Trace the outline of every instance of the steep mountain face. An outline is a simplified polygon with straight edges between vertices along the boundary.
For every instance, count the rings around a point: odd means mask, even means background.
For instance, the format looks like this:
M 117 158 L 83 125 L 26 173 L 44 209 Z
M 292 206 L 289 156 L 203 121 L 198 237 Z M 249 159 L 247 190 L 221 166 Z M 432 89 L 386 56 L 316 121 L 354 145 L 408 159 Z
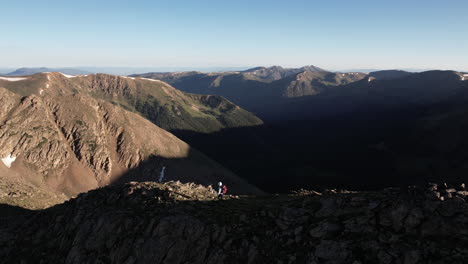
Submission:
M 3 160 L 0 164 L 0 177 L 22 181 L 56 193 L 64 193 L 68 196 L 119 181 L 157 179 L 162 165 L 168 168 L 167 179 L 176 179 L 207 184 L 212 184 L 220 180 L 231 183 L 234 189 L 239 192 L 256 190 L 233 174 L 194 149 L 173 135 L 155 125 L 139 115 L 132 113 L 110 103 L 81 94 L 65 95 L 50 95 L 53 89 L 61 90 L 60 86 L 50 85 L 46 94 L 23 97 L 4 88 L 0 88 L 0 156 Z
M 91 72 L 86 71 L 78 69 L 68 68 L 51 68 L 42 67 L 38 68 L 20 68 L 6 74 L 6 76 L 19 76 L 30 75 L 38 73 L 51 72 L 61 72 L 65 74 L 75 75 L 86 74 L 90 74 Z
M 169 263 L 379 263 L 463 263 L 468 257 L 468 205 L 466 201 L 468 193 L 462 188 L 442 188 L 434 184 L 430 189 L 412 188 L 405 190 L 387 190 L 375 192 L 326 192 L 302 191 L 292 195 L 257 197 L 229 197 L 217 202 L 215 192 L 211 189 L 196 185 L 171 182 L 163 185 L 152 183 L 135 183 L 104 188 L 81 195 L 62 205 L 35 213 L 29 212 L 14 215 L 15 222 L 4 213 L 0 217 L 4 223 L 0 229 L 0 257 L 7 263 Z
M 0 87 L 4 87 L 16 93 L 26 96 L 32 94 L 36 94 L 41 96 L 81 94 L 89 95 L 95 98 L 102 99 L 123 107 L 128 110 L 139 113 L 151 121 L 164 129 L 171 130 L 186 130 L 207 133 L 230 127 L 252 126 L 262 124 L 262 121 L 253 115 L 230 102 L 218 96 L 198 95 L 188 94 L 180 91 L 163 82 L 149 79 L 129 77 L 124 77 L 102 74 L 74 76 L 58 73 L 46 73 L 29 76 L 17 77 L 6 77 L 0 78 Z

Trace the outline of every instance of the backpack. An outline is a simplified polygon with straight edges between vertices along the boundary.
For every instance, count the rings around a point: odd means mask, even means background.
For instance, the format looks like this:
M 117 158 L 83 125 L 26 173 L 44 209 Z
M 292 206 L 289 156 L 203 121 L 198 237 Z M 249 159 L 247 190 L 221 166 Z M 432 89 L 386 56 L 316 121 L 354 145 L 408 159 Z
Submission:
M 223 195 L 226 194 L 228 189 L 227 189 L 226 185 L 223 185 L 222 189 L 222 193 Z

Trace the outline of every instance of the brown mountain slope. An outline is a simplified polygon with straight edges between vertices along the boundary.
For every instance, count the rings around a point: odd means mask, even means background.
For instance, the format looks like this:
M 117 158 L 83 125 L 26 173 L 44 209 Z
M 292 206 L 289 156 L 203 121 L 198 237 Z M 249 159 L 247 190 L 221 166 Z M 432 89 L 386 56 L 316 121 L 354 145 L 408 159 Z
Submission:
M 233 192 L 256 192 L 257 190 L 203 155 L 173 135 L 140 116 L 101 100 L 82 95 L 46 96 L 34 95 L 23 97 L 0 87 L 0 158 L 0 177 L 18 179 L 55 192 L 61 192 L 70 195 L 96 188 L 120 180 L 156 180 L 163 163 L 167 168 L 167 180 L 176 179 L 207 184 L 212 184 L 220 180 L 229 184 Z
M 142 78 L 126 77 L 104 74 L 82 75 L 74 76 L 57 73 L 42 73 L 34 75 L 0 79 L 0 86 L 24 96 L 34 94 L 42 96 L 49 96 L 79 94 L 83 94 L 108 101 L 123 107 L 127 110 L 141 114 L 154 123 L 164 129 L 171 130 L 185 130 L 208 133 L 231 127 L 239 127 L 259 125 L 263 122 L 252 114 L 223 98 L 219 96 L 198 95 L 181 92 L 164 82 Z

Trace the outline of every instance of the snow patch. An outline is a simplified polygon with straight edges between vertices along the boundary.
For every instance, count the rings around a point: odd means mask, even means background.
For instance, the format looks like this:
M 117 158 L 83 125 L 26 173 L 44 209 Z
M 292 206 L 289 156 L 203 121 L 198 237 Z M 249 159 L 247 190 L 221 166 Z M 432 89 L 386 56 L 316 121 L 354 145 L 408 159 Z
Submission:
M 9 168 L 11 168 L 11 164 L 16 160 L 16 157 L 11 156 L 11 154 L 9 154 L 9 155 L 3 158 L 2 157 L 2 161 L 5 165 L 6 166 Z
M 122 76 L 120 77 L 125 78 L 135 80 L 135 77 Z
M 140 78 L 142 79 L 155 82 L 162 82 L 160 80 L 145 78 Z
M 19 81 L 29 79 L 25 77 L 0 77 L 0 79 L 10 81 Z
M 63 74 L 65 73 L 59 73 L 62 74 L 64 77 L 69 78 L 74 78 L 78 76 Z
M 49 75 L 47 71 L 45 74 L 46 74 L 48 82 L 50 81 L 51 80 Z M 46 84 L 46 88 L 49 88 L 50 84 L 48 83 Z

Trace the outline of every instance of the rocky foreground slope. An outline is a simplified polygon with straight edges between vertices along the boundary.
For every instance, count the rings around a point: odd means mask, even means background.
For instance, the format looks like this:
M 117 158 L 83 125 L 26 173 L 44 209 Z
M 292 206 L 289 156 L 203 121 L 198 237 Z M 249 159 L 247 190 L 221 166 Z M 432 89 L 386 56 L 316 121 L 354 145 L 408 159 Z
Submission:
M 199 185 L 171 182 L 164 184 L 132 182 L 124 185 L 108 187 L 92 191 L 60 205 L 41 211 L 33 211 L 14 215 L 14 222 L 3 216 L 0 234 L 0 262 L 5 263 L 356 263 L 465 263 L 468 258 L 468 193 L 461 188 L 441 188 L 434 185 L 429 188 L 389 189 L 378 192 L 322 192 L 303 191 L 288 195 L 275 195 L 259 197 L 230 197 L 219 202 L 213 190 Z

